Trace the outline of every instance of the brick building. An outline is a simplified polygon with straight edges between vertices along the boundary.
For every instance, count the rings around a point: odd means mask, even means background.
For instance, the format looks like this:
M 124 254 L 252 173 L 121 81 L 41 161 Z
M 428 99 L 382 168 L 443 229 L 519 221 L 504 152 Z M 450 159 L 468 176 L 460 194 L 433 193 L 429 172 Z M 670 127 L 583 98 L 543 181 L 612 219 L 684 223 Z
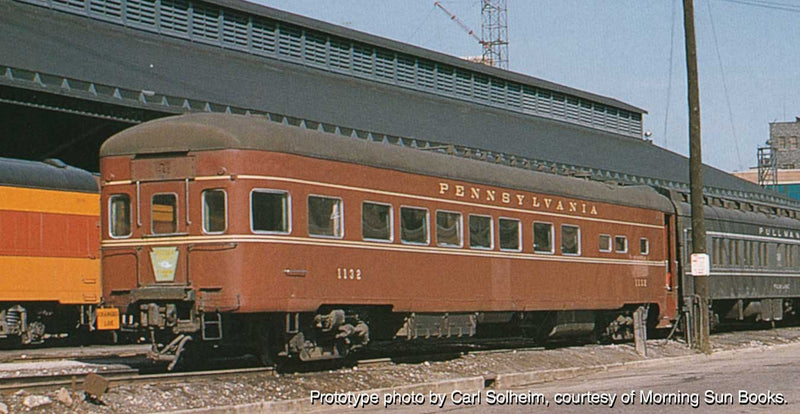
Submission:
M 800 117 L 796 117 L 794 122 L 776 122 L 770 123 L 770 137 L 767 143 L 771 150 L 772 157 L 774 157 L 776 168 L 776 185 L 770 184 L 766 186 L 793 198 L 800 199 Z M 736 176 L 755 183 L 759 183 L 759 168 L 753 168 L 748 171 L 732 173 Z
M 772 147 L 776 158 L 778 169 L 796 169 L 800 168 L 800 116 L 793 122 L 776 122 L 770 123 L 770 138 L 767 144 Z

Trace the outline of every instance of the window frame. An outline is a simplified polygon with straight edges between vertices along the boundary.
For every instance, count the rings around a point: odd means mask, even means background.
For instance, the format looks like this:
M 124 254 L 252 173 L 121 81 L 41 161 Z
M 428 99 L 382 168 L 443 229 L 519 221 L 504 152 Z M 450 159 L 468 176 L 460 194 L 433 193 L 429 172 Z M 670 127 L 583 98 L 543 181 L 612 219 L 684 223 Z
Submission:
M 202 226 L 201 226 L 203 234 L 223 234 L 227 232 L 229 223 L 228 220 L 229 215 L 228 212 L 228 202 L 227 191 L 223 188 L 209 188 L 201 191 L 201 212 Z M 206 209 L 205 194 L 210 191 L 222 191 L 224 198 L 225 224 L 223 230 L 219 231 L 208 231 L 206 228 Z
M 617 253 L 623 254 L 628 253 L 629 248 L 628 243 L 627 236 L 623 235 L 615 235 L 614 238 L 614 252 Z M 620 239 L 624 241 L 624 249 L 621 250 L 617 249 L 617 240 L 619 240 Z
M 648 238 L 646 237 L 641 237 L 640 240 L 640 255 L 646 256 L 650 255 L 650 242 Z M 641 246 L 642 248 L 642 241 L 644 241 L 645 242 L 646 250 L 642 252 Z
M 254 188 L 250 190 L 249 201 L 250 231 L 254 234 L 276 234 L 287 235 L 292 233 L 292 194 L 287 190 L 283 190 L 264 188 Z M 287 197 L 286 201 L 287 208 L 286 210 L 287 232 L 263 230 L 255 230 L 254 227 L 253 202 L 252 196 L 254 192 L 273 194 L 285 194 Z
M 341 197 L 324 195 L 309 193 L 306 198 L 306 207 L 307 229 L 307 233 L 309 237 L 317 238 L 338 239 L 343 239 L 345 235 L 344 204 L 343 198 Z M 339 221 L 339 226 L 341 230 L 340 235 L 319 235 L 311 234 L 309 226 L 311 221 L 307 219 L 310 212 L 308 203 L 311 197 L 324 198 L 336 200 L 339 200 L 340 204 Z
M 120 239 L 131 238 L 133 231 L 133 212 L 131 198 L 132 198 L 129 194 L 125 193 L 117 193 L 109 196 L 108 201 L 108 212 L 107 216 L 108 222 L 108 235 L 113 239 Z M 112 213 L 112 202 L 115 197 L 123 197 L 121 196 L 127 197 L 128 201 L 129 221 L 128 225 L 129 231 L 126 235 L 116 236 L 113 234 Z
M 742 266 L 742 239 L 736 238 L 732 238 L 730 245 L 730 254 L 732 265 L 737 266 Z M 787 247 L 783 250 L 788 253 Z M 788 258 L 787 254 L 784 259 Z
M 150 209 L 149 213 L 150 217 L 150 229 L 151 235 L 156 236 L 166 236 L 180 234 L 180 216 L 179 195 L 174 192 L 163 192 L 159 193 L 152 193 L 150 197 Z M 153 209 L 153 205 L 154 197 L 160 195 L 170 195 L 174 196 L 175 202 L 175 231 L 168 233 L 156 233 L 154 230 Z
M 581 228 L 579 225 L 567 224 L 561 224 L 560 227 L 561 232 L 561 236 L 560 251 L 562 255 L 571 256 L 581 256 L 582 252 L 581 232 Z M 564 239 L 563 235 L 564 235 L 563 231 L 564 227 L 571 227 L 577 229 L 577 253 L 568 253 L 564 252 Z
M 517 218 L 500 216 L 497 218 L 498 226 L 498 247 L 500 251 L 509 252 L 521 252 L 523 249 L 522 224 L 522 220 Z M 515 249 L 503 248 L 500 238 L 500 232 L 501 228 L 500 224 L 500 220 L 517 221 L 517 229 L 518 247 Z
M 457 248 L 464 248 L 464 225 L 463 227 L 464 220 L 464 216 L 462 212 L 449 210 L 436 210 L 435 214 L 437 222 L 436 227 L 436 247 Z M 439 212 L 447 214 L 457 214 L 459 217 L 458 225 L 459 227 L 459 244 L 454 245 L 452 244 L 440 244 L 438 238 L 439 240 L 438 221 L 438 216 Z
M 534 221 L 531 225 L 532 233 L 532 246 L 534 254 L 542 254 L 555 255 L 555 231 L 554 233 L 555 226 L 553 222 L 538 221 Z M 537 224 L 545 224 L 550 226 L 550 251 L 537 250 L 535 244 L 536 238 L 535 225 Z
M 401 205 L 398 210 L 400 227 L 400 241 L 402 244 L 420 246 L 431 246 L 431 239 L 430 210 L 427 208 L 408 205 Z M 424 210 L 426 213 L 426 242 L 422 243 L 418 242 L 412 242 L 403 240 L 402 210 L 404 208 L 419 210 Z
M 711 248 L 709 254 L 710 258 L 710 265 L 715 266 L 719 264 L 719 259 L 720 255 L 719 248 L 719 242 L 717 237 L 711 237 Z
M 395 234 L 394 221 L 395 223 L 394 214 L 394 209 L 392 204 L 388 203 L 378 202 L 367 200 L 362 200 L 361 219 L 361 239 L 365 241 L 369 241 L 385 243 L 394 243 Z M 380 239 L 368 238 L 364 237 L 363 228 L 363 207 L 365 203 L 376 205 L 385 206 L 389 207 L 389 221 L 390 239 Z
M 609 234 L 608 234 L 603 233 L 598 235 L 598 248 L 599 252 L 608 253 L 610 253 L 614 252 L 613 237 Z M 604 237 L 608 237 L 608 249 L 603 249 L 600 244 L 600 239 Z
M 468 218 L 467 223 L 467 227 L 469 227 L 469 218 L 474 216 L 475 217 L 487 218 L 489 222 L 490 226 L 489 227 L 490 235 L 489 239 L 490 243 L 490 247 L 474 246 L 471 245 L 472 237 L 471 232 L 469 234 L 469 249 L 482 250 L 489 251 L 494 250 L 495 246 L 495 240 L 494 221 L 495 223 L 494 217 L 490 215 L 472 214 L 467 214 Z

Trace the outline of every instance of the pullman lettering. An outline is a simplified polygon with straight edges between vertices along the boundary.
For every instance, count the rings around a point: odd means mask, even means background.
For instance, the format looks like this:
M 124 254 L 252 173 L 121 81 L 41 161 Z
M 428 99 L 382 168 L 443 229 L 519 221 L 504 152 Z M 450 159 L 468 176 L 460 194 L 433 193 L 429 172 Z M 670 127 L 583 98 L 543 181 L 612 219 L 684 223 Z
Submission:
M 759 227 L 758 235 L 760 235 L 772 237 L 794 239 L 800 239 L 800 233 L 793 230 L 772 228 Z
M 595 204 L 579 201 L 573 201 L 550 197 L 536 196 L 520 193 L 513 193 L 495 189 L 467 186 L 456 184 L 452 184 L 445 182 L 439 182 L 439 195 L 448 195 L 467 200 L 489 202 L 496 204 L 513 206 L 539 210 L 546 210 L 585 215 L 599 215 Z

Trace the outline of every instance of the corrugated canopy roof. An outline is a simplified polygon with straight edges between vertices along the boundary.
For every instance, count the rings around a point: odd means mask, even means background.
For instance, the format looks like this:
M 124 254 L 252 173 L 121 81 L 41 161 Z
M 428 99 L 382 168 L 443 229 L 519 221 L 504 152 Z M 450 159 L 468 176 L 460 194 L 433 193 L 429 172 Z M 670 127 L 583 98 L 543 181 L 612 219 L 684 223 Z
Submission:
M 688 158 L 642 140 L 559 121 L 486 106 L 359 78 L 339 75 L 305 66 L 135 30 L 7 0 L 0 0 L 0 64 L 116 86 L 131 91 L 147 91 L 159 96 L 176 96 L 234 106 L 395 136 L 462 145 L 608 173 L 610 178 L 627 174 L 642 182 L 649 179 L 688 185 Z M 797 206 L 795 201 L 706 165 L 704 175 L 706 187 L 757 195 Z M 69 95 L 84 99 L 96 99 L 75 87 L 43 86 L 29 81 L 27 85 L 38 92 Z M 158 108 L 161 101 L 153 100 L 147 108 Z M 132 105 L 146 105 L 135 99 Z

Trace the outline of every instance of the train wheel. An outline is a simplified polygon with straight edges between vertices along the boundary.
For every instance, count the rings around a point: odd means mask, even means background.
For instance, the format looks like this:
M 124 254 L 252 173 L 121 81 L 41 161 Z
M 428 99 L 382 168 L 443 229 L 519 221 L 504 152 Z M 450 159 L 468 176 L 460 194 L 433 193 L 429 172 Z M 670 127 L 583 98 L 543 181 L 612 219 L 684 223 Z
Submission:
M 22 334 L 22 340 L 23 344 L 29 345 L 36 344 L 40 344 L 44 342 L 44 337 L 46 328 L 44 323 L 40 321 L 35 321 L 28 324 L 26 331 Z

